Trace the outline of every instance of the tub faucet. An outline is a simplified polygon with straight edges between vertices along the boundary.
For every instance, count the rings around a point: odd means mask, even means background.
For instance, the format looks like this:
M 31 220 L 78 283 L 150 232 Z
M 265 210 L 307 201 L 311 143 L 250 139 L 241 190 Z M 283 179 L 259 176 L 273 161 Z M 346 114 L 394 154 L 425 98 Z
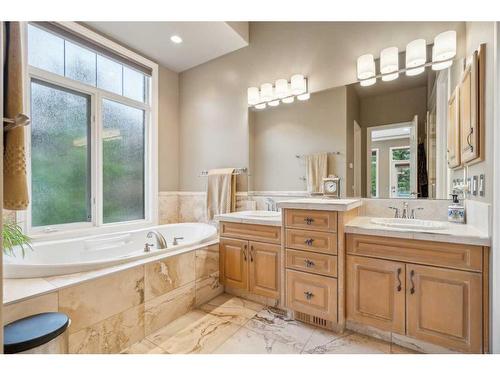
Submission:
M 178 240 L 182 240 L 185 238 L 183 237 L 175 237 L 174 235 L 173 244 L 174 246 L 178 245 Z
M 161 233 L 156 230 L 152 230 L 154 231 L 149 231 L 147 234 L 147 238 L 153 238 L 154 235 L 156 239 L 156 245 L 157 249 L 166 249 L 167 247 L 167 243 L 164 237 Z

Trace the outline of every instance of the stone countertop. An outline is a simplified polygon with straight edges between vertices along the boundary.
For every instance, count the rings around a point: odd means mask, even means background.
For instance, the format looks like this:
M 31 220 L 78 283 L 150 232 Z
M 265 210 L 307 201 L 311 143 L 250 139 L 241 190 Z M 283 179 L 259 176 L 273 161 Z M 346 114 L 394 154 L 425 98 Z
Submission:
M 274 226 L 282 226 L 282 220 L 281 213 L 276 216 L 267 217 L 257 216 L 249 216 L 249 213 L 256 211 L 242 211 L 240 212 L 236 212 L 224 214 L 216 215 L 214 220 L 221 221 L 238 223 L 251 224 L 263 225 Z M 265 212 L 274 212 L 272 211 L 262 211 Z
M 342 199 L 323 197 L 319 197 L 317 198 L 302 198 L 282 201 L 277 203 L 277 206 L 282 209 L 304 209 L 315 210 L 338 211 L 348 211 L 352 209 L 356 208 L 362 205 L 363 203 L 361 199 Z
M 374 217 L 359 216 L 349 221 L 345 226 L 345 233 L 382 236 L 399 238 L 423 240 L 463 244 L 483 246 L 491 246 L 491 239 L 487 233 L 469 224 L 447 223 L 448 227 L 444 229 L 431 229 L 421 230 L 417 229 L 397 228 L 375 224 L 370 221 Z

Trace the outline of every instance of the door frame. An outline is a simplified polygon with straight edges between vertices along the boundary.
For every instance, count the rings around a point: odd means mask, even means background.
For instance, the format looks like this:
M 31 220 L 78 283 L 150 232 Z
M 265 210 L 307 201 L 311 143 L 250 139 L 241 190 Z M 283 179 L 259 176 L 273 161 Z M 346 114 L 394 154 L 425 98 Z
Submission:
M 362 170 L 361 166 L 362 162 L 362 130 L 360 126 L 356 120 L 354 120 L 354 167 L 353 165 L 354 170 L 353 193 L 353 197 L 361 197 L 361 193 L 362 189 L 361 185 L 362 183 Z

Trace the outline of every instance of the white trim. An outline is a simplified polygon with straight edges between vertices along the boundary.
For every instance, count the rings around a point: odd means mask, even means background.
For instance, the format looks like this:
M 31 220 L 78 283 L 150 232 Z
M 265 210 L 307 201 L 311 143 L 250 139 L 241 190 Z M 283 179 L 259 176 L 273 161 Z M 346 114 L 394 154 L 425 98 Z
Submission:
M 80 233 L 94 234 L 154 225 L 158 224 L 158 68 L 157 64 L 94 32 L 74 22 L 60 22 L 60 24 L 117 52 L 150 68 L 152 73 L 147 86 L 149 103 L 144 103 L 91 86 L 73 80 L 44 70 L 29 66 L 27 62 L 27 22 L 23 22 L 24 64 L 25 107 L 29 113 L 30 86 L 32 78 L 68 88 L 91 96 L 91 139 L 102 140 L 100 135 L 102 119 L 101 105 L 104 98 L 145 111 L 144 125 L 145 129 L 145 162 L 144 166 L 145 174 L 145 194 L 144 198 L 145 216 L 144 220 L 136 220 L 127 222 L 103 224 L 102 219 L 102 199 L 98 199 L 102 194 L 102 149 L 101 142 L 92 142 L 92 163 L 91 167 L 92 183 L 91 201 L 92 205 L 92 222 L 66 224 L 53 226 L 58 232 L 48 233 L 44 232 L 45 228 L 31 228 L 30 217 L 31 203 L 27 213 L 18 213 L 18 220 L 24 222 L 25 231 L 35 238 L 55 237 L 62 238 Z M 27 170 L 31 172 L 30 127 L 26 139 L 27 161 Z M 31 178 L 28 178 L 28 186 L 31 193 Z
M 490 302 L 490 320 L 490 331 L 491 349 L 492 353 L 500 353 L 500 173 L 498 172 L 500 168 L 500 147 L 494 147 L 493 154 L 492 166 L 493 175 L 490 182 L 493 186 L 493 205 L 492 210 L 493 214 L 492 231 L 491 230 L 492 238 L 490 274 Z M 494 22 L 493 64 L 494 64 L 493 70 L 494 74 L 493 81 L 493 108 L 494 114 L 493 129 L 493 144 L 500 145 L 500 22 Z
M 380 158 L 380 152 L 379 148 L 373 148 L 370 153 L 369 174 L 370 175 L 369 180 L 367 183 L 368 187 L 369 185 L 369 190 L 368 192 L 370 196 L 370 198 L 378 198 L 380 194 L 379 186 L 380 176 L 379 170 Z M 376 195 L 374 196 L 371 195 L 371 166 L 372 162 L 371 160 L 373 152 L 374 150 L 376 154 Z

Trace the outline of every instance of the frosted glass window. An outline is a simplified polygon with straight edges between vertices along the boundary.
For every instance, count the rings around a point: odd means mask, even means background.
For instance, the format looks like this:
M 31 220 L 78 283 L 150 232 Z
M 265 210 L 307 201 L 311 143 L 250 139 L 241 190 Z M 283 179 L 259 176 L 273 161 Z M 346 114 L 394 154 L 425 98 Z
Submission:
M 123 95 L 127 97 L 141 102 L 145 102 L 145 78 L 144 74 L 132 69 L 128 68 L 125 65 L 123 68 Z
M 108 223 L 144 219 L 145 215 L 144 193 L 145 189 L 145 132 L 144 111 L 109 100 L 103 100 L 103 133 L 102 137 L 103 159 L 103 223 Z
M 49 32 L 47 32 L 30 24 L 28 26 L 28 63 L 32 66 L 52 72 L 60 75 L 64 75 L 64 39 L 61 38 Z
M 65 73 L 66 77 L 94 86 L 96 85 L 96 53 L 65 40 Z
M 102 56 L 98 55 L 97 58 L 97 87 L 117 94 L 122 95 L 122 82 L 123 78 L 122 73 L 122 65 L 114 61 Z
M 90 96 L 57 86 L 34 80 L 31 83 L 31 135 L 32 205 L 32 227 L 91 221 L 90 192 L 90 149 L 89 145 L 90 133 Z

